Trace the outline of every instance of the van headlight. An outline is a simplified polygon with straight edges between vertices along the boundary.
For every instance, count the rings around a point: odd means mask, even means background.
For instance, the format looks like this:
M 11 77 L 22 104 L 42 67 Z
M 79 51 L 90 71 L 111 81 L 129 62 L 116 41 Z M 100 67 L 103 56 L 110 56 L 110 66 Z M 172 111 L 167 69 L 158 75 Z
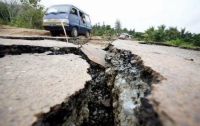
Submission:
M 67 19 L 60 19 L 60 21 L 62 21 L 64 23 L 69 24 L 69 20 Z
M 47 19 L 43 19 L 43 22 L 47 22 Z

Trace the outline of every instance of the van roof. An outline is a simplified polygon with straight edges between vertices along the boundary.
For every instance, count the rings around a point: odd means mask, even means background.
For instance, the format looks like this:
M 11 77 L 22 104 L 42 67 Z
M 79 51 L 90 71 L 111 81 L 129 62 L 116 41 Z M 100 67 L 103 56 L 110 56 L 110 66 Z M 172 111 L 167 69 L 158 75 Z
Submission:
M 58 4 L 56 5 L 52 5 L 51 8 L 53 6 L 64 5 L 72 6 L 76 8 L 77 9 L 78 9 L 85 14 L 87 15 L 89 15 L 77 7 L 71 4 Z

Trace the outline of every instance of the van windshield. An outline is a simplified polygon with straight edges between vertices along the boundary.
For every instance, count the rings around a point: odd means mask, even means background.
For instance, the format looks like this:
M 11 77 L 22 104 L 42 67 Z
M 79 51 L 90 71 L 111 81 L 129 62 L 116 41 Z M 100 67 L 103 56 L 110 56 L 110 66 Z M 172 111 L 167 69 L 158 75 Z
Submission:
M 70 6 L 66 5 L 53 5 L 55 6 L 51 6 L 47 11 L 45 14 L 48 15 L 49 14 L 53 14 L 64 13 L 68 13 L 69 11 Z

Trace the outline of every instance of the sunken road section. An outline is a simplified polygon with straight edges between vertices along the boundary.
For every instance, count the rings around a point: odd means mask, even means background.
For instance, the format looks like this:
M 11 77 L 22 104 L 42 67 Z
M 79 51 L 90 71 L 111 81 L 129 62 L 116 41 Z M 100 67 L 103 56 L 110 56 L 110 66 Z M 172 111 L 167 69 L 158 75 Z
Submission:
M 36 114 L 38 120 L 31 125 L 36 126 L 102 126 L 131 126 L 129 125 L 138 126 L 154 126 L 152 125 L 160 126 L 162 125 L 157 114 L 154 111 L 151 104 L 150 105 L 146 97 L 151 93 L 151 85 L 159 82 L 164 79 L 160 74 L 154 71 L 150 68 L 143 65 L 143 62 L 139 56 L 131 54 L 131 52 L 123 50 L 116 49 L 111 46 L 107 48 L 107 54 L 105 58 L 106 62 L 106 68 L 88 59 L 88 57 L 78 48 L 73 47 L 65 48 L 56 48 L 35 46 L 17 45 L 8 46 L 4 45 L 0 45 L 0 57 L 2 58 L 6 55 L 19 55 L 25 53 L 39 53 L 50 52 L 46 55 L 63 55 L 71 53 L 79 55 L 84 59 L 91 65 L 87 72 L 91 75 L 92 79 L 86 83 L 84 88 L 76 92 L 61 103 L 51 107 L 49 112 L 43 113 L 43 112 Z

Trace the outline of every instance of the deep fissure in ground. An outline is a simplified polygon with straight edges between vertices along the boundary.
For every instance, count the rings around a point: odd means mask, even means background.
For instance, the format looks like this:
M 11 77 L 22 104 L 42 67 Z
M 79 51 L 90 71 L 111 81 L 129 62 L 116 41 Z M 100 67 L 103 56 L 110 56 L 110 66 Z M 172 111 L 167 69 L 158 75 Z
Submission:
M 10 46 L 0 45 L 0 57 L 4 57 L 6 55 L 19 55 L 25 53 L 43 53 L 48 51 L 52 51 L 47 55 L 62 55 L 72 53 L 80 56 L 87 61 L 91 65 L 87 72 L 92 76 L 92 80 L 86 83 L 84 88 L 74 94 L 60 104 L 51 107 L 50 111 L 47 113 L 41 113 L 37 114 L 38 120 L 32 125 L 34 126 L 94 126 L 99 125 L 97 126 L 105 125 L 103 126 L 122 125 L 132 125 L 141 126 L 162 125 L 157 115 L 154 111 L 152 106 L 145 97 L 151 93 L 151 84 L 157 83 L 164 78 L 158 73 L 157 73 L 150 68 L 144 66 L 142 61 L 140 57 L 132 54 L 128 51 L 115 49 L 111 46 L 107 48 L 108 53 L 105 58 L 106 62 L 106 68 L 99 65 L 88 59 L 88 57 L 78 48 L 71 47 L 67 48 L 60 48 L 56 49 L 52 47 L 29 46 L 19 45 L 14 45 Z
M 158 73 L 154 71 L 149 67 L 144 66 L 142 59 L 138 56 L 133 54 L 129 51 L 117 49 L 110 45 L 107 49 L 107 54 L 105 58 L 106 62 L 106 70 L 105 72 L 108 79 L 108 86 L 112 87 L 112 93 L 113 109 L 114 121 L 114 125 L 119 126 L 161 126 L 162 124 L 159 119 L 157 114 L 154 111 L 152 106 L 146 97 L 151 93 L 151 85 L 159 82 L 165 78 Z

